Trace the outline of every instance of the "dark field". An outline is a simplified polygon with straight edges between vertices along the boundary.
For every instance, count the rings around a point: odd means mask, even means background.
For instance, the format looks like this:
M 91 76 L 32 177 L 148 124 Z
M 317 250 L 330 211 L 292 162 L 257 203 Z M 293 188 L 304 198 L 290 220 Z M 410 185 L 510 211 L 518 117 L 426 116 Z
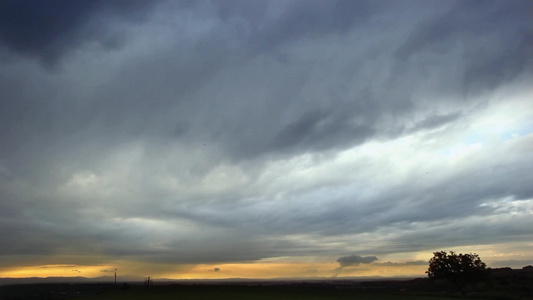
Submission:
M 26 299 L 31 300 L 88 299 L 117 300 L 121 299 L 136 300 L 154 299 L 152 300 L 188 299 L 194 300 L 233 299 L 237 300 L 252 299 L 260 300 L 267 299 L 303 299 L 314 300 L 337 299 L 358 299 L 362 300 L 371 299 L 394 299 L 401 300 L 408 299 L 431 300 L 448 299 L 452 298 L 435 295 L 418 295 L 405 291 L 385 289 L 368 290 L 346 286 L 342 287 L 318 284 L 307 284 L 303 285 L 297 284 L 271 285 L 209 285 L 205 284 L 197 285 L 177 285 L 173 284 L 147 287 L 140 285 L 130 285 L 128 289 L 117 288 L 112 285 L 84 284 L 46 284 L 38 285 L 29 284 L 25 285 L 17 285 L 1 288 L 0 300 L 17 300 Z
M 196 299 L 200 300 L 225 299 L 233 299 L 237 300 L 254 299 L 260 300 L 273 299 L 306 299 L 310 300 L 343 299 L 359 299 L 364 300 L 369 299 L 396 299 L 401 300 L 413 299 L 428 300 L 451 299 L 449 298 L 427 296 L 415 296 L 406 294 L 383 291 L 367 291 L 318 287 L 306 286 L 308 287 L 288 286 L 163 286 L 159 287 L 144 288 L 138 287 L 125 291 L 115 290 L 108 293 L 98 295 L 94 295 L 84 299 L 101 299 L 105 300 L 126 299 L 136 300 L 145 299 L 163 300 L 172 299 Z
M 427 279 L 362 281 L 352 280 L 279 281 L 258 281 L 212 282 L 190 281 L 158 282 L 151 286 L 145 286 L 141 283 L 121 284 L 116 285 L 107 283 L 68 283 L 17 284 L 0 286 L 0 300 L 63 300 L 84 299 L 88 300 L 151 299 L 155 300 L 186 299 L 196 300 L 215 299 L 219 300 L 228 299 L 240 300 L 249 299 L 263 300 L 270 299 L 294 299 L 320 300 L 331 299 L 350 299 L 354 300 L 381 299 L 401 300 L 405 299 L 424 300 L 463 299 L 524 300 L 533 299 L 533 272 L 529 270 L 513 270 L 506 268 L 490 270 L 490 277 L 486 282 L 467 287 L 464 294 L 459 293 L 455 287 L 446 282 L 432 281 Z

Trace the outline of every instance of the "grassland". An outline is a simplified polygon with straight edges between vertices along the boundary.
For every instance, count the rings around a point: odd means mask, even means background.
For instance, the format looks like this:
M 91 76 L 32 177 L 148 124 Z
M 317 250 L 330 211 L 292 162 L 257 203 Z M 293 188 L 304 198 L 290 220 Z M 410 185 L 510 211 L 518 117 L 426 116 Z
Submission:
M 410 299 L 419 300 L 448 300 L 457 298 L 444 297 L 432 295 L 415 295 L 410 293 L 398 291 L 397 292 L 380 290 L 374 291 L 369 291 L 350 289 L 338 289 L 334 287 L 321 287 L 275 286 L 218 286 L 199 285 L 195 286 L 157 286 L 148 288 L 139 286 L 131 288 L 127 290 L 111 290 L 107 292 L 82 298 L 86 300 L 120 300 L 124 299 L 133 300 L 143 300 L 147 299 L 158 300 L 190 299 L 191 300 L 211 300 L 215 299 L 220 300 L 228 299 L 237 300 L 268 300 L 272 299 L 283 300 L 296 300 L 300 299 L 313 300 L 325 300 L 329 299 L 348 300 L 364 300 L 377 299 L 406 300 Z M 467 300 L 471 298 L 461 298 Z

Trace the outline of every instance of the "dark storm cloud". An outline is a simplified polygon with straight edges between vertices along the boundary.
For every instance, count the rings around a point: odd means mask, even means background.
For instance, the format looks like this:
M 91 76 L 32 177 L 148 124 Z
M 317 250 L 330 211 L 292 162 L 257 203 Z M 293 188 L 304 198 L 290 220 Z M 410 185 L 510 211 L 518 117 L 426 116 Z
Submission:
M 268 28 L 258 31 L 254 39 L 252 40 L 251 47 L 261 52 L 267 49 L 274 49 L 288 42 L 292 42 L 302 38 L 314 38 L 323 36 L 329 34 L 344 34 L 354 26 L 363 23 L 369 19 L 375 11 L 378 1 L 358 1 L 336 0 L 331 2 L 317 1 L 312 1 L 294 2 L 290 3 L 285 11 Z
M 142 19 L 151 6 L 155 5 L 154 1 L 104 1 L 98 0 L 76 1 L 61 0 L 51 1 L 23 1 L 8 0 L 0 2 L 0 18 L 2 22 L 0 29 L 0 39 L 2 46 L 7 48 L 16 53 L 38 57 L 46 63 L 51 64 L 58 60 L 61 56 L 87 41 L 95 41 L 105 48 L 113 48 L 120 46 L 121 38 L 118 32 L 113 32 L 111 27 L 104 29 L 89 23 L 96 17 L 106 14 L 113 15 L 130 20 Z
M 458 162 L 445 163 L 452 145 L 468 143 L 457 137 L 479 125 L 471 122 L 492 105 L 505 103 L 490 94 L 519 78 L 531 79 L 531 19 L 528 14 L 529 1 L 441 2 L 294 1 L 277 3 L 261 1 L 184 3 L 139 1 L 32 1 L 3 1 L 0 10 L 2 47 L 22 56 L 0 68 L 0 223 L 2 265 L 22 264 L 24 254 L 38 264 L 38 255 L 46 255 L 46 262 L 61 263 L 57 256 L 70 254 L 171 263 L 215 263 L 249 261 L 278 256 L 332 256 L 339 252 L 383 254 L 427 250 L 442 246 L 498 242 L 502 234 L 509 243 L 530 236 L 527 227 L 492 220 L 533 197 L 529 176 L 533 171 L 530 138 L 520 137 L 508 147 L 490 149 Z M 34 57 L 52 63 L 69 54 L 61 69 L 51 72 L 31 63 Z M 372 263 L 375 257 L 346 256 L 339 264 Z M 120 43 L 123 33 L 129 45 L 108 52 L 114 38 Z M 413 144 L 410 149 L 394 142 L 407 136 Z M 87 42 L 98 42 L 102 47 L 82 48 Z M 384 149 L 372 146 L 392 142 Z M 364 150 L 348 152 L 356 145 Z M 528 109 L 521 107 L 512 116 Z
M 297 146 L 309 149 L 316 148 L 319 150 L 331 147 L 331 145 L 340 145 L 346 143 L 357 143 L 362 141 L 367 137 L 371 137 L 374 129 L 365 127 L 365 125 L 358 125 L 350 124 L 348 119 L 333 115 L 329 112 L 315 112 L 304 115 L 294 122 L 281 129 L 275 136 L 271 145 L 276 149 L 282 150 Z M 318 145 L 317 141 L 321 142 Z
M 384 115 L 392 113 L 409 118 L 418 104 L 412 100 L 412 93 L 429 85 L 435 88 L 435 93 L 459 98 L 471 92 L 477 93 L 479 83 L 490 89 L 531 69 L 531 48 L 527 38 L 531 23 L 526 15 L 528 4 L 518 1 L 508 7 L 502 2 L 486 2 L 479 7 L 474 4 L 469 5 L 458 2 L 451 8 L 445 8 L 415 25 L 415 30 L 403 45 L 391 43 L 389 49 L 379 49 L 383 54 L 391 50 L 404 60 L 409 58 L 409 63 L 400 62 L 393 68 L 398 68 L 396 74 L 408 72 L 408 77 L 420 79 L 420 86 L 413 86 L 401 76 L 393 76 L 383 83 L 388 89 L 369 92 L 369 82 L 354 81 L 351 88 L 359 93 L 350 103 L 338 101 L 339 98 L 346 100 L 342 85 L 333 82 L 331 86 L 332 92 L 326 96 L 334 109 L 325 109 L 318 107 L 302 107 L 303 113 L 299 112 L 289 124 L 271 124 L 272 132 L 261 132 L 262 140 L 247 140 L 246 136 L 239 136 L 242 142 L 236 154 L 248 156 L 270 152 L 320 150 L 357 144 L 370 137 L 382 134 L 398 135 L 403 124 L 384 129 L 375 124 Z M 316 2 L 300 10 L 294 3 L 279 18 L 274 26 L 263 18 L 248 21 L 252 28 L 267 28 L 281 35 L 271 38 L 266 29 L 258 30 L 249 41 L 260 40 L 267 45 L 259 49 L 278 49 L 281 44 L 287 49 L 302 37 L 317 38 L 327 34 L 344 34 L 356 24 L 370 28 L 374 28 L 367 23 L 376 11 L 383 10 L 387 6 L 379 2 L 371 4 L 364 2 L 336 2 L 325 9 L 320 9 L 323 2 Z M 432 128 L 461 118 L 465 112 L 455 111 L 426 116 L 409 131 Z M 330 11 L 339 8 L 350 15 L 350 22 L 338 21 L 330 16 Z M 431 55 L 434 44 L 443 45 L 444 51 L 436 51 L 436 56 L 429 57 L 429 62 L 414 55 Z M 356 47 L 351 57 L 355 64 L 361 65 L 368 57 L 359 56 L 356 51 L 361 47 Z M 285 65 L 299 58 L 298 52 L 292 54 L 284 49 Z M 348 71 L 357 79 L 366 78 L 359 72 L 360 65 Z M 440 73 L 441 79 L 428 80 L 424 72 Z M 286 101 L 298 101 L 298 95 L 306 85 L 300 84 L 294 92 L 295 98 Z M 318 29 L 312 25 L 307 26 L 305 22 L 315 19 L 320 20 Z M 293 26 L 291 30 L 276 30 L 294 22 L 303 26 Z M 451 65 L 460 64 L 463 59 L 465 64 L 454 70 L 447 70 Z M 480 66 L 494 64 L 495 68 L 480 70 Z M 336 76 L 324 69 L 323 76 Z M 494 19 L 505 20 L 501 26 Z M 521 60 L 517 63 L 505 63 L 510 60 Z M 353 122 L 362 117 L 363 123 Z M 235 145 L 235 141 L 227 140 L 228 144 Z M 492 50 L 480 51 L 479 47 Z M 480 45 L 474 37 L 481 39 Z M 434 97 L 431 93 L 425 97 Z
M 533 23 L 529 17 L 533 11 L 533 4 L 528 1 L 513 0 L 506 2 L 486 0 L 473 2 L 458 1 L 452 9 L 440 16 L 426 20 L 420 23 L 396 53 L 399 58 L 406 60 L 413 60 L 415 56 L 429 53 L 439 55 L 461 50 L 465 65 L 465 71 L 463 79 L 466 92 L 476 92 L 512 79 L 525 70 L 532 71 L 533 65 L 532 55 L 533 51 Z

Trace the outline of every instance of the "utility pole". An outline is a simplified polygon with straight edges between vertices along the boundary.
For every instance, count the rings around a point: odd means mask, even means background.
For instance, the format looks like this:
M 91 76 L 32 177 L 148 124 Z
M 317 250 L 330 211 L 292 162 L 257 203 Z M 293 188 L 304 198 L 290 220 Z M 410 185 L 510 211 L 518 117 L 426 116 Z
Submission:
M 116 275 L 117 270 L 115 267 L 114 271 L 115 269 L 114 276 L 114 283 L 116 286 L 117 282 L 117 273 Z

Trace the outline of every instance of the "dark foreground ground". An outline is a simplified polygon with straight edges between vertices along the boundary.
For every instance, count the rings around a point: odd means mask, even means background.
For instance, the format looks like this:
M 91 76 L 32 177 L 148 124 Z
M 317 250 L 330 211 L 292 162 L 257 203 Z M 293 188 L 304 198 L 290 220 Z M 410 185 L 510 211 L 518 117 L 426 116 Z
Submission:
M 432 295 L 415 295 L 404 291 L 378 290 L 367 290 L 349 287 L 345 286 L 341 288 L 327 285 L 311 283 L 309 284 L 259 285 L 215 285 L 211 284 L 185 285 L 172 284 L 147 287 L 140 285 L 131 285 L 126 289 L 116 288 L 112 285 L 75 284 L 71 285 L 55 284 L 33 285 L 16 285 L 4 290 L 1 300 L 11 300 L 26 299 L 31 300 L 84 299 L 89 300 L 94 299 L 111 300 L 126 299 L 130 300 L 143 299 L 163 300 L 174 299 L 223 300 L 228 299 L 236 300 L 245 299 L 275 299 L 280 300 L 289 299 L 293 300 L 304 299 L 310 300 L 335 299 L 395 299 L 399 300 L 408 299 L 430 300 L 451 299 L 447 297 Z
M 0 300 L 18 300 L 22 299 L 33 300 L 68 300 L 79 299 L 92 300 L 96 299 L 109 300 L 127 299 L 131 300 L 142 299 L 165 300 L 176 299 L 219 300 L 230 299 L 239 300 L 250 299 L 261 300 L 265 299 L 290 300 L 307 299 L 307 300 L 344 299 L 360 300 L 375 299 L 407 300 L 482 299 L 507 300 L 529 299 L 533 300 L 533 272 L 517 272 L 505 270 L 492 273 L 491 281 L 469 287 L 464 296 L 446 282 L 431 281 L 426 279 L 369 281 L 365 282 L 350 280 L 294 281 L 285 281 L 221 282 L 217 283 L 209 282 L 190 282 L 168 283 L 160 282 L 150 286 L 145 286 L 141 283 L 117 284 L 119 285 L 107 284 L 81 283 L 69 284 L 62 283 L 46 284 L 23 284 L 0 286 Z

